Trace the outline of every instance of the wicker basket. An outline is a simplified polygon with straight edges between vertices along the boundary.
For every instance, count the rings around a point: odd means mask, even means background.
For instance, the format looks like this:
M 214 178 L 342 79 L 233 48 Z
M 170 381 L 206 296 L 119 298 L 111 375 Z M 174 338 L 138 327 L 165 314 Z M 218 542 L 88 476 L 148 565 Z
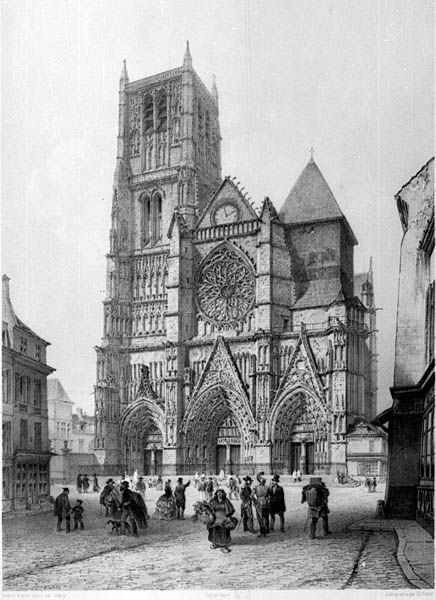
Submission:
M 213 520 L 213 516 L 212 514 L 203 512 L 204 513 L 197 513 L 197 520 L 206 525 L 212 522 Z

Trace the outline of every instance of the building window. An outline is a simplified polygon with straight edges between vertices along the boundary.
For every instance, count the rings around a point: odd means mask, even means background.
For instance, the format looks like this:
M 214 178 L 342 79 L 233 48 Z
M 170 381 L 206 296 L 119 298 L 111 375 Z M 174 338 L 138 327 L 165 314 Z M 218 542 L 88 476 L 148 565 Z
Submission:
M 36 360 L 40 361 L 41 359 L 41 347 L 40 345 L 36 345 L 35 350 L 35 356 Z
M 365 461 L 367 462 L 362 462 L 358 463 L 358 473 L 356 473 L 360 476 L 377 476 L 378 474 L 378 465 L 377 461 Z
M 69 423 L 67 423 L 67 438 L 70 438 L 71 430 L 71 424 Z
M 42 449 L 42 436 L 41 423 L 39 422 L 35 422 L 34 425 L 34 438 L 35 450 L 37 451 L 41 451 Z
M 27 419 L 20 419 L 20 449 L 25 450 L 27 449 L 28 443 L 28 423 Z
M 66 424 L 67 423 L 63 422 L 61 424 L 61 436 L 64 440 L 66 436 Z
M 2 446 L 3 456 L 7 456 L 12 454 L 12 438 L 11 421 L 4 421 L 2 424 Z
M 27 339 L 25 338 L 21 338 L 20 345 L 20 353 L 24 355 L 28 354 L 27 353 Z
M 426 359 L 427 365 L 434 357 L 434 340 L 435 330 L 434 326 L 435 314 L 435 282 L 433 281 L 429 286 L 427 290 L 426 299 L 426 319 L 425 324 L 426 346 Z
M 79 439 L 79 452 L 83 452 L 84 442 L 84 440 L 83 439 Z
M 48 493 L 48 465 L 45 463 L 41 464 L 39 464 L 39 494 L 42 495 L 47 495 Z
M 41 381 L 39 380 L 34 380 L 34 393 L 33 400 L 35 412 L 39 412 L 40 414 L 41 408 L 42 397 L 41 390 Z
M 7 346 L 5 347 L 10 347 L 10 340 L 9 333 L 7 325 L 7 323 L 3 321 L 2 324 L 2 345 Z
M 3 500 L 6 500 L 10 498 L 11 470 L 9 467 L 3 467 L 3 471 L 2 473 L 3 477 L 2 482 L 2 496 Z
M 153 115 L 154 111 L 153 104 L 153 100 L 152 96 L 148 95 L 144 98 L 143 111 L 144 116 L 143 119 L 143 133 L 149 133 L 153 128 L 153 121 L 154 119 Z
M 11 390 L 12 378 L 12 374 L 11 370 L 6 368 L 7 369 L 2 369 L 2 383 L 3 403 L 11 403 Z
M 372 453 L 374 452 L 374 440 L 369 440 L 369 452 Z
M 421 455 L 420 474 L 422 478 L 434 478 L 434 404 L 424 416 L 423 421 L 421 444 Z

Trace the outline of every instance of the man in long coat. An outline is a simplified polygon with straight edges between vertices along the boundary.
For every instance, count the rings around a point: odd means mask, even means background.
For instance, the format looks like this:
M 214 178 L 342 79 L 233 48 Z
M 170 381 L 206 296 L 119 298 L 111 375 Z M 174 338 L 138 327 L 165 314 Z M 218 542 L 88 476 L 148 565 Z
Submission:
M 54 514 L 57 518 L 57 532 L 61 531 L 61 523 L 64 518 L 66 522 L 66 533 L 69 533 L 71 530 L 70 526 L 71 512 L 71 508 L 68 495 L 69 493 L 69 489 L 65 487 L 62 492 L 56 497 L 54 505 Z
M 283 487 L 279 485 L 280 478 L 277 474 L 273 476 L 272 481 L 270 486 L 269 499 L 270 521 L 270 530 L 273 531 L 275 523 L 275 515 L 278 515 L 280 520 L 280 531 L 284 533 L 284 514 L 286 511 L 284 492 Z
M 122 510 L 121 521 L 129 520 L 133 535 L 138 536 L 138 525 L 142 528 L 147 528 L 147 523 L 148 515 L 146 506 L 144 500 L 140 494 L 129 489 L 129 481 L 123 481 L 121 485 L 121 492 L 122 496 L 121 500 L 122 504 Z

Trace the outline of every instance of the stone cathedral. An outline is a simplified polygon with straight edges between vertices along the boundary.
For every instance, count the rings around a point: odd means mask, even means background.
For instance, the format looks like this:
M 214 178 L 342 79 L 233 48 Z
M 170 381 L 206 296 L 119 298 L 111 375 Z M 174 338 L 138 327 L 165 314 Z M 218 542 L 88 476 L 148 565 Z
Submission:
M 210 92 L 194 71 L 188 44 L 181 67 L 129 83 L 125 62 L 119 86 L 119 129 L 113 191 L 110 248 L 107 258 L 107 293 L 104 302 L 104 336 L 97 351 L 97 382 L 95 388 L 95 455 L 107 472 L 138 469 L 140 473 L 157 474 L 230 471 L 243 473 L 272 472 L 334 473 L 347 467 L 347 429 L 356 417 L 372 418 L 376 412 L 376 337 L 372 272 L 354 275 L 353 250 L 357 240 L 312 156 L 278 212 L 268 197 L 257 212 L 236 178 L 221 176 L 219 109 L 215 81 Z

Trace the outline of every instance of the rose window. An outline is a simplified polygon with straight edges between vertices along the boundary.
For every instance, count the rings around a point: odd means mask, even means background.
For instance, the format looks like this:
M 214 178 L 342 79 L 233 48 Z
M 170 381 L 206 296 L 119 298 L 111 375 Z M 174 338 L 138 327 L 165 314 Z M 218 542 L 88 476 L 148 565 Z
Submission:
M 197 279 L 197 304 L 202 314 L 209 320 L 221 325 L 226 324 L 231 325 L 243 320 L 251 309 L 254 303 L 255 293 L 255 283 L 253 269 L 245 258 L 229 248 L 225 248 L 215 252 L 203 265 Z

